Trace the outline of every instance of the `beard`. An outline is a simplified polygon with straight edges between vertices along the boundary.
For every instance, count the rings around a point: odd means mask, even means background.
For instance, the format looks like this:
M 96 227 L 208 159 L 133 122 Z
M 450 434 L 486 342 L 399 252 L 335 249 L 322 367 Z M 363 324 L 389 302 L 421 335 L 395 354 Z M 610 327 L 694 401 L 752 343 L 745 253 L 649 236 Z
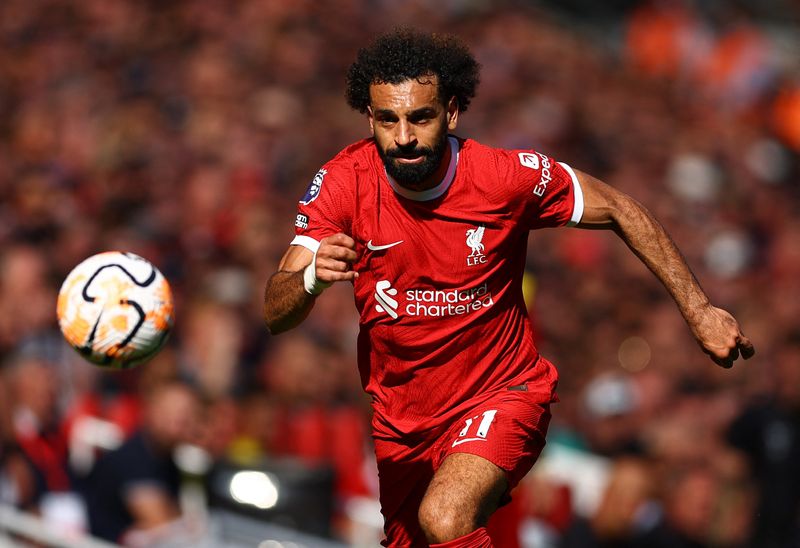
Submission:
M 445 132 L 432 148 L 423 146 L 403 147 L 397 147 L 384 150 L 378 145 L 377 149 L 388 174 L 401 185 L 412 190 L 421 190 L 420 185 L 434 175 L 440 166 L 445 154 L 447 143 L 447 133 Z M 407 164 L 397 162 L 396 158 L 409 158 L 423 156 L 423 161 L 417 164 Z

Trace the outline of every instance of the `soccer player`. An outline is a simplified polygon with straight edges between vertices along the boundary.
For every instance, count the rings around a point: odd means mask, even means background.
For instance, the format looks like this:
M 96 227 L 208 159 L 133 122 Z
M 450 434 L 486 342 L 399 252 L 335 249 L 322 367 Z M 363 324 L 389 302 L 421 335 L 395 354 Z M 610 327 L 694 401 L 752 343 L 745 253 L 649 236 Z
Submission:
M 644 207 L 608 185 L 534 150 L 501 150 L 453 136 L 460 114 L 467 110 L 479 79 L 478 65 L 466 47 L 453 37 L 399 30 L 382 36 L 359 53 L 348 74 L 347 103 L 367 116 L 371 137 L 348 146 L 318 172 L 299 203 L 294 240 L 265 287 L 265 318 L 272 334 L 297 326 L 310 312 L 317 295 L 334 282 L 351 281 L 360 318 L 358 360 L 363 388 L 372 398 L 374 439 L 387 546 L 492 546 L 484 524 L 534 463 L 544 444 L 557 378 L 556 368 L 536 350 L 521 290 L 528 232 L 536 228 L 564 226 L 614 230 L 667 288 L 700 345 L 719 366 L 730 367 L 740 354 L 748 359 L 755 351 L 731 314 L 712 306 L 669 236 Z

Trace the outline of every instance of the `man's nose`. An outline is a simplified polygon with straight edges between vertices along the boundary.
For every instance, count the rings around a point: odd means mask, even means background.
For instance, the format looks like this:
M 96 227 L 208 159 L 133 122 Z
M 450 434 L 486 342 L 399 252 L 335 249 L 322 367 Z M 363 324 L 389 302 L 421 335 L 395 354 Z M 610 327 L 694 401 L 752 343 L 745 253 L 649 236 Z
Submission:
M 415 142 L 416 138 L 413 130 L 413 126 L 405 120 L 400 120 L 396 127 L 395 140 L 396 144 L 401 147 L 405 147 Z

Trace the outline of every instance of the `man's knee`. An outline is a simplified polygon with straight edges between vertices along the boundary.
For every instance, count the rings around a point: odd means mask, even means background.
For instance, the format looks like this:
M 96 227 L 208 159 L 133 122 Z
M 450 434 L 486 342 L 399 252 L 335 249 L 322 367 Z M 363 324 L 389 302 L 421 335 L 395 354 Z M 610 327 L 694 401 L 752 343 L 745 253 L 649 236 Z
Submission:
M 430 543 L 441 543 L 464 536 L 484 525 L 497 506 L 501 495 L 508 485 L 503 471 L 487 460 L 477 456 L 468 454 L 453 454 L 446 458 L 432 480 L 418 510 L 419 524 Z
M 468 534 L 479 526 L 476 513 L 460 507 L 455 506 L 452 502 L 430 497 L 426 497 L 421 503 L 418 514 L 419 523 L 426 537 L 430 543 L 439 543 L 448 541 Z

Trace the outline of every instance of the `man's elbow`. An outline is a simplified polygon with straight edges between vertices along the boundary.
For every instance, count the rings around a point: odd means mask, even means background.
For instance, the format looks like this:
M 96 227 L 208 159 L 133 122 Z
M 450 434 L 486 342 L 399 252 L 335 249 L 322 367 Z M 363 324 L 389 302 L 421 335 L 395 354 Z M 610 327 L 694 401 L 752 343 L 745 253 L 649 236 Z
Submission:
M 270 335 L 278 335 L 287 331 L 291 328 L 287 326 L 283 326 L 278 323 L 272 322 L 267 321 L 266 324 L 267 330 Z
M 269 308 L 265 307 L 264 314 L 264 318 L 267 329 L 271 335 L 277 335 L 283 333 L 292 329 L 301 323 L 308 314 L 307 310 L 297 314 L 290 314 L 286 315 L 276 314 L 275 311 Z
M 265 323 L 268 331 L 271 335 L 277 335 L 290 329 L 290 326 L 286 325 L 286 322 L 282 322 L 280 318 L 275 315 L 271 309 L 265 307 L 264 316 Z

